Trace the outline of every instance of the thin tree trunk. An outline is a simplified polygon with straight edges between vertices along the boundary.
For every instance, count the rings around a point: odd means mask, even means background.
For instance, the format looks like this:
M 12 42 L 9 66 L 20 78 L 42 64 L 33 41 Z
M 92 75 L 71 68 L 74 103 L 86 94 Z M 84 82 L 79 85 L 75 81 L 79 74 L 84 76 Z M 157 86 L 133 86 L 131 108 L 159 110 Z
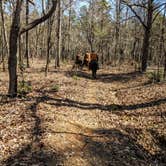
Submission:
M 3 31 L 1 26 L 0 29 L 1 27 L 0 34 L 0 51 L 1 49 L 3 53 L 3 39 L 2 35 Z M 3 56 L 1 52 L 0 57 L 1 55 L 0 59 L 1 57 L 0 61 L 0 65 L 1 64 L 3 60 Z
M 26 43 L 25 54 L 27 66 L 28 69 L 30 67 L 29 62 L 29 34 L 27 30 L 26 32 Z M 29 4 L 28 0 L 26 0 L 26 25 L 28 25 L 29 19 Z
M 36 27 L 36 36 L 35 40 L 36 38 L 35 42 L 36 40 L 35 45 L 35 56 L 39 55 L 38 54 L 38 44 L 39 38 L 38 31 L 38 27 Z
M 45 42 L 46 34 L 47 33 L 45 29 L 46 25 L 46 24 L 45 22 L 43 26 L 44 28 L 43 33 L 41 41 L 42 41 L 42 45 L 41 43 L 42 47 L 41 48 L 40 47 L 41 51 L 40 55 L 41 53 L 40 57 L 43 58 L 44 55 L 42 54 L 45 54 L 45 49 L 46 51 L 45 44 L 46 46 Z
M 72 0 L 70 0 L 69 4 L 70 2 L 69 14 L 68 27 L 68 33 L 67 46 L 67 56 L 71 55 L 70 54 L 70 41 L 71 35 L 70 37 L 71 29 L 71 11 L 72 9 L 71 8 L 72 4 L 71 6 Z
M 115 59 L 114 60 L 118 59 L 119 55 L 119 51 L 120 47 L 119 45 L 120 45 L 119 41 L 120 33 L 120 10 L 121 0 L 117 0 L 116 3 L 116 19 L 115 34 L 115 51 L 114 56 L 115 54 Z
M 19 35 L 18 40 L 18 45 L 19 43 L 18 49 L 19 57 L 18 55 L 19 59 L 19 67 L 21 68 L 23 64 L 22 54 L 21 49 L 21 35 Z
M 58 23 L 57 27 L 58 25 L 57 30 L 57 44 L 58 42 L 57 47 L 57 59 L 56 63 L 58 63 L 54 66 L 57 67 L 55 66 L 60 67 L 60 63 L 61 49 L 61 1 L 58 1 L 58 17 L 57 15 L 58 19 Z
M 2 35 L 4 33 L 2 27 L 1 30 L 1 62 L 0 63 L 2 63 L 2 68 L 4 73 L 5 71 L 5 51 L 4 46 L 5 48 L 4 44 L 5 46 L 4 42 L 4 39 Z
M 3 67 L 3 71 L 5 71 L 5 53 L 7 57 L 9 53 L 8 51 L 8 47 L 7 36 L 6 31 L 4 18 L 3 7 L 3 3 L 4 2 L 0 1 L 0 8 L 2 23 L 2 29 L 3 33 L 1 34 L 3 34 L 5 49 L 6 49 L 4 53 L 4 50 L 2 46 L 2 59 Z
M 104 54 L 103 52 L 104 48 L 103 50 L 104 44 L 103 43 L 103 39 L 101 39 L 101 44 L 100 42 L 101 46 L 101 62 L 103 66 L 104 62 Z M 101 33 L 103 33 L 104 19 L 103 15 L 104 16 L 103 12 L 102 11 L 101 15 L 100 28 Z
M 46 57 L 47 57 L 45 71 L 45 76 L 47 76 L 48 72 L 49 65 L 50 57 L 50 42 L 51 38 L 49 33 L 48 35 L 47 40 L 47 53 Z
M 164 70 L 163 77 L 165 80 L 166 76 L 166 49 L 164 43 L 165 40 L 164 37 L 165 30 L 166 22 L 165 18 L 166 14 L 166 6 L 165 4 L 164 15 L 163 13 L 162 24 L 161 37 L 162 42 L 163 46 L 164 56 Z
M 165 80 L 166 76 L 166 50 L 164 53 L 164 72 L 163 77 Z

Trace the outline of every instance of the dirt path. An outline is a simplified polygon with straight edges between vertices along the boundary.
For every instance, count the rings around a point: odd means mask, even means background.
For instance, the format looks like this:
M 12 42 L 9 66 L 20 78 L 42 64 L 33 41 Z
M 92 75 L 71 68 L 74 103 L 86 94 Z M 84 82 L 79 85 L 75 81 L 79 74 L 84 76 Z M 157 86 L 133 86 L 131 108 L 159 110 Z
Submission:
M 157 84 L 147 85 L 147 78 L 137 73 L 130 71 L 117 71 L 117 69 L 108 71 L 103 69 L 99 71 L 97 80 L 91 80 L 91 74 L 87 71 L 80 71 L 76 74 L 69 72 L 69 68 L 65 68 L 59 71 L 52 70 L 46 79 L 39 71 L 27 73 L 27 79 L 32 80 L 33 91 L 24 99 L 18 99 L 14 102 L 16 111 L 14 117 L 8 123 L 9 127 L 4 129 L 1 124 L 1 133 L 6 133 L 6 144 L 3 136 L 0 140 L 3 144 L 1 161 L 7 165 L 13 165 L 17 163 L 25 165 L 44 165 L 53 166 L 58 165 L 73 166 L 89 166 L 93 165 L 97 166 L 150 165 L 164 165 L 165 159 L 165 136 L 166 132 L 165 128 L 166 84 Z M 1 113 L 7 114 L 6 110 L 14 106 L 14 104 L 9 101 L 8 105 L 2 105 Z M 11 148 L 11 143 L 13 146 L 16 141 L 19 145 Z M 9 134 L 14 128 L 17 133 Z M 55 86 L 58 87 L 58 92 L 55 91 Z M 13 137 L 15 137 L 15 141 L 13 141 Z

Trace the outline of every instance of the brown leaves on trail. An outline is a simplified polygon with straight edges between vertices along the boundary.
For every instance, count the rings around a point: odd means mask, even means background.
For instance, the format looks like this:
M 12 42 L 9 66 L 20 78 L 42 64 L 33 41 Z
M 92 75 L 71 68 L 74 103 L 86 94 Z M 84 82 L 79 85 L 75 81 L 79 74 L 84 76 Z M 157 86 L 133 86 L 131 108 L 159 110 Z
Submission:
M 18 151 L 23 146 L 29 143 L 31 138 L 30 134 L 29 132 L 31 127 L 30 126 L 31 121 L 32 121 L 30 116 L 28 112 L 25 112 L 25 110 L 24 105 L 18 103 L 19 106 L 11 106 L 10 104 L 7 104 L 3 106 L 1 106 L 0 111 L 0 142 L 1 142 L 0 146 L 1 150 L 1 154 L 0 156 L 2 156 L 0 159 L 1 162 L 9 157 Z M 21 111 L 19 108 L 20 105 L 21 107 Z
M 147 84 L 148 80 L 145 76 L 127 69 L 120 71 L 116 68 L 112 68 L 110 71 L 102 69 L 98 73 L 98 77 L 95 81 L 91 79 L 91 74 L 88 70 L 79 71 L 75 73 L 69 73 L 71 66 L 64 66 L 59 71 L 51 68 L 46 79 L 41 69 L 44 64 L 39 64 L 39 66 L 30 68 L 26 74 L 26 81 L 31 81 L 32 85 L 32 91 L 22 98 L 10 99 L 6 97 L 2 97 L 6 92 L 7 78 L 3 75 L 4 79 L 1 83 L 0 91 L 3 95 L 0 98 L 0 165 L 64 165 L 68 166 L 73 165 L 83 165 L 87 166 L 94 165 L 110 165 L 114 166 L 121 165 L 164 165 L 166 156 L 166 101 L 166 83 L 154 84 Z

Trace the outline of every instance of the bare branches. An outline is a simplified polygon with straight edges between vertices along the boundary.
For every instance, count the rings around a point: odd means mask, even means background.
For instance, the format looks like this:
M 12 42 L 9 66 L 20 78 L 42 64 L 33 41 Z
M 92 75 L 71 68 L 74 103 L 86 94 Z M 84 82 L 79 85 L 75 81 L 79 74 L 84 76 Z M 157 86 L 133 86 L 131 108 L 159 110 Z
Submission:
M 159 14 L 162 13 L 160 12 L 166 8 L 164 7 L 165 8 L 161 8 L 155 15 L 152 22 L 154 22 Z
M 128 7 L 130 8 L 130 9 L 138 19 L 140 22 L 144 27 L 145 28 L 147 28 L 147 26 L 140 16 L 137 14 L 136 9 L 135 11 L 133 7 L 140 7 L 145 9 L 148 10 L 148 7 L 145 5 L 147 5 L 147 1 L 146 3 L 136 3 L 138 4 L 134 3 L 130 4 L 130 3 L 124 0 L 122 0 L 122 3 Z M 155 12 L 153 11 L 158 10 L 154 16 L 152 22 L 153 23 L 157 17 L 161 12 L 164 8 L 164 7 L 166 4 L 166 3 L 154 4 L 154 2 L 151 3 L 153 3 L 152 12 Z
M 72 4 L 72 3 L 76 2 L 73 0 L 72 1 L 65 5 L 64 3 L 65 8 L 62 10 L 62 13 L 69 8 Z
M 134 14 L 143 26 L 145 28 L 147 28 L 147 26 L 142 19 L 133 8 L 133 5 L 126 2 L 127 1 L 122 0 L 122 3 L 128 7 L 130 8 L 130 9 Z
M 54 12 L 56 8 L 57 4 L 57 0 L 52 0 L 52 6 L 50 10 L 49 10 L 47 14 L 46 14 L 40 18 L 37 19 L 30 23 L 26 26 L 24 27 L 20 30 L 20 34 L 26 33 L 25 32 L 30 30 L 34 28 L 34 27 L 48 19 Z
M 34 5 L 36 4 L 32 1 L 34 0 L 28 0 L 29 3 L 33 5 Z
M 136 16 L 132 16 L 127 18 L 126 18 L 122 20 L 121 19 L 121 23 L 125 22 L 126 21 L 133 19 L 131 18 L 136 18 Z
M 44 16 L 45 14 L 45 7 L 44 0 L 42 0 L 42 12 Z
M 166 5 L 166 3 L 161 3 L 163 4 L 160 4 L 157 6 L 153 8 L 153 12 L 154 11 Z
M 137 3 L 139 4 L 133 3 L 132 6 L 135 7 L 133 6 L 138 7 L 140 7 L 146 9 L 147 9 L 147 6 L 144 4 Z

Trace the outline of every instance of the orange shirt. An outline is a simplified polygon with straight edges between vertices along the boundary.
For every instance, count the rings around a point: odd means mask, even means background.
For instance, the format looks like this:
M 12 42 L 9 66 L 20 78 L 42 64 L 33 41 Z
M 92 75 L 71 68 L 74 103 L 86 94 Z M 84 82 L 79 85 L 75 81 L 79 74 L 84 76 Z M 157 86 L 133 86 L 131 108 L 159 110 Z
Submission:
M 98 57 L 96 53 L 91 53 L 91 60 L 97 60 L 98 62 Z
M 84 59 L 84 60 L 88 61 L 92 60 L 91 59 L 90 55 L 91 57 L 90 53 L 86 53 Z

